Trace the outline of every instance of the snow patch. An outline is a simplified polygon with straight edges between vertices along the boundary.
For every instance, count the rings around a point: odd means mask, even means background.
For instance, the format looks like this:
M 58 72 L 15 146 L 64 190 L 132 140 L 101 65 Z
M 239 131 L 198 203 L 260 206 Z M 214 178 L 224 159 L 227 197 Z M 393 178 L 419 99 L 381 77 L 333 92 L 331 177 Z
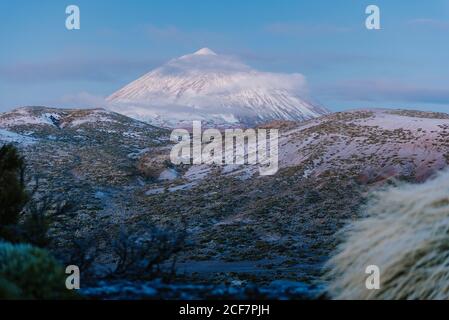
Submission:
M 27 136 L 26 136 L 9 131 L 2 129 L 0 129 L 0 141 L 4 143 L 16 143 L 24 145 L 28 145 L 36 143 L 38 140 L 34 138 Z
M 145 195 L 149 196 L 151 195 L 155 195 L 159 194 L 164 193 L 165 189 L 165 188 L 160 187 L 162 188 L 159 188 L 151 189 L 145 192 Z
M 108 116 L 107 115 L 103 115 L 99 112 L 95 112 L 91 114 L 72 121 L 70 122 L 70 126 L 73 127 L 79 126 L 85 124 L 95 123 L 104 122 L 115 123 L 116 121 L 112 119 Z
M 174 169 L 171 168 L 167 169 L 166 169 L 160 173 L 158 180 L 161 181 L 169 181 L 176 180 L 179 176 L 178 172 Z

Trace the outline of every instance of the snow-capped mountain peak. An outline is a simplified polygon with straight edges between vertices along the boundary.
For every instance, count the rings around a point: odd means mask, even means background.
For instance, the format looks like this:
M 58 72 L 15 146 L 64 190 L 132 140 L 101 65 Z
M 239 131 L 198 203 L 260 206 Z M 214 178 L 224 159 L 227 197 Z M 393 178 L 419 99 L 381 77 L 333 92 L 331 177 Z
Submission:
M 196 55 L 218 55 L 215 52 L 208 48 L 203 48 L 194 53 Z
M 219 125 L 249 126 L 272 120 L 306 120 L 327 113 L 326 109 L 309 103 L 303 98 L 307 91 L 305 77 L 299 73 L 287 74 L 263 72 L 258 71 L 248 66 L 235 57 L 218 54 L 207 48 L 203 48 L 194 53 L 177 58 L 150 72 L 111 95 L 108 99 L 112 110 L 159 126 L 174 127 L 190 123 L 194 120 L 201 120 L 207 125 Z

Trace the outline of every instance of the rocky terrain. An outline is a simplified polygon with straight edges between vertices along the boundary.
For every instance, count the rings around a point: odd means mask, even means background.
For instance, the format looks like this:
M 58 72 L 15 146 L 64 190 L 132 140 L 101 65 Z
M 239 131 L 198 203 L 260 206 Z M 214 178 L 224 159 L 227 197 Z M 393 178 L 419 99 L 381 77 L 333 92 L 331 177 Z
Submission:
M 357 218 L 370 190 L 403 181 L 421 182 L 448 165 L 449 157 L 449 115 L 405 110 L 358 110 L 331 114 L 304 122 L 273 122 L 260 126 L 265 128 L 274 127 L 280 130 L 279 153 L 280 169 L 275 176 L 259 176 L 257 166 L 173 166 L 168 162 L 169 132 L 106 110 L 69 110 L 36 107 L 19 109 L 0 115 L 0 142 L 15 142 L 26 157 L 30 174 L 39 176 L 39 191 L 60 195 L 78 204 L 76 211 L 52 228 L 54 251 L 62 250 L 71 238 L 92 235 L 105 225 L 138 227 L 143 222 L 160 225 L 177 223 L 182 220 L 186 223 L 190 246 L 178 256 L 178 279 L 204 285 L 234 284 L 241 287 L 252 282 L 266 287 L 275 280 L 288 280 L 313 285 L 321 285 L 322 266 L 337 243 L 336 233 L 349 221 Z M 96 263 L 108 265 L 108 244 L 104 242 Z

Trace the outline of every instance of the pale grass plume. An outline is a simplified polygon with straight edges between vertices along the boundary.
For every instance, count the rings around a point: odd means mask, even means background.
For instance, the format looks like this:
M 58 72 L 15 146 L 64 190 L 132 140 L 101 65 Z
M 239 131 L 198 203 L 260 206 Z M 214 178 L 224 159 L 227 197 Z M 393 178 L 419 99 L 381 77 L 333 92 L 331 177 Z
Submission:
M 327 276 L 330 281 L 327 292 L 332 299 L 449 299 L 449 172 L 445 172 L 422 184 L 410 184 L 394 187 L 375 193 L 364 210 L 364 218 L 350 224 L 344 231 L 345 239 L 326 266 L 328 271 Z M 368 265 L 377 265 L 380 269 L 380 290 L 368 290 L 365 285 L 367 275 L 365 270 Z

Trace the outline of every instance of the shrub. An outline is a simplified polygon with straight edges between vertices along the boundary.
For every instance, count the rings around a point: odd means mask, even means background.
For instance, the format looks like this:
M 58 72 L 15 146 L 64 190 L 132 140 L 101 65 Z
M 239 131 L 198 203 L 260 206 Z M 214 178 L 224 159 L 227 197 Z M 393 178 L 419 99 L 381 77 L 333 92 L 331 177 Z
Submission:
M 41 248 L 45 248 L 50 244 L 50 240 L 48 236 L 48 231 L 52 222 L 53 224 L 59 218 L 67 215 L 73 211 L 75 207 L 73 203 L 71 202 L 64 201 L 52 196 L 43 196 L 43 197 L 32 199 L 26 206 L 22 213 L 22 218 L 17 228 L 20 235 L 20 239 L 25 242 Z
M 186 230 L 162 229 L 154 226 L 140 225 L 144 232 L 134 232 L 126 228 L 121 228 L 117 237 L 112 241 L 113 253 L 117 257 L 115 269 L 112 273 L 117 276 L 133 276 L 154 277 L 162 274 L 161 264 L 173 258 L 170 272 L 175 273 L 176 255 L 186 247 Z
M 47 251 L 25 244 L 18 244 L 16 245 L 4 242 L 0 242 L 0 299 L 66 299 L 74 296 L 73 292 L 66 289 L 65 284 L 66 276 L 63 269 L 54 258 L 49 255 Z

